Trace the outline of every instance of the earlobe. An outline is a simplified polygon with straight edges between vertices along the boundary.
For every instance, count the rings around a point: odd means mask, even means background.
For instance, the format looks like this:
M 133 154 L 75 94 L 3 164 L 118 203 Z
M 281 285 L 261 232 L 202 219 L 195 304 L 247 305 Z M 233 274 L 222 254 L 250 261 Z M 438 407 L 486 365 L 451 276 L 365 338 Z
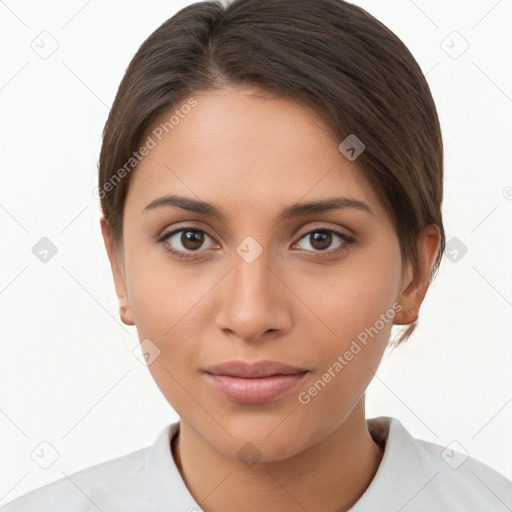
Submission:
M 119 309 L 120 313 L 120 317 L 122 321 L 125 325 L 134 326 L 135 324 L 133 316 L 133 313 L 130 306 L 122 305 Z
M 414 322 L 418 319 L 419 312 L 412 309 L 405 309 L 402 305 L 402 308 L 399 313 L 395 317 L 394 324 L 399 325 L 406 325 L 410 324 Z
M 420 308 L 429 286 L 431 273 L 440 245 L 441 237 L 440 230 L 437 225 L 429 225 L 418 235 L 417 250 L 418 258 L 416 268 L 410 267 L 409 275 L 413 275 L 405 283 L 405 288 L 398 299 L 402 307 L 395 317 L 394 323 L 398 325 L 406 325 L 415 322 L 418 318 Z
M 126 286 L 124 273 L 120 263 L 117 251 L 115 245 L 111 229 L 107 219 L 102 215 L 100 220 L 100 224 L 105 247 L 110 263 L 116 292 L 119 302 L 119 311 L 120 317 L 123 323 L 131 326 L 135 325 L 133 314 L 129 300 Z

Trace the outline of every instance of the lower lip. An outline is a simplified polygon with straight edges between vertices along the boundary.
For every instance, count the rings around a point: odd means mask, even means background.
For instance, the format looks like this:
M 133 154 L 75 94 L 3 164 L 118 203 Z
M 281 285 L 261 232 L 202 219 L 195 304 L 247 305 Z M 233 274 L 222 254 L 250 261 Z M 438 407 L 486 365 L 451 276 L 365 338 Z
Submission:
M 205 373 L 206 377 L 213 386 L 231 400 L 243 404 L 261 404 L 272 401 L 297 386 L 309 372 L 302 373 L 289 375 L 278 375 L 262 378 L 244 378 L 221 375 L 214 375 Z

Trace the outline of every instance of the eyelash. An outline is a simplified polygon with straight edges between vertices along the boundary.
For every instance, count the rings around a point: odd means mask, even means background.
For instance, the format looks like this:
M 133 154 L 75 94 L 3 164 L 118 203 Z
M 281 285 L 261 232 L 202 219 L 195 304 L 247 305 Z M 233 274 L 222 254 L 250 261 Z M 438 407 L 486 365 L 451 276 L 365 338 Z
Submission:
M 346 234 L 330 228 L 317 228 L 302 234 L 296 243 L 307 237 L 309 235 L 320 232 L 333 234 L 339 236 L 344 242 L 336 249 L 328 251 L 313 251 L 313 258 L 320 258 L 327 254 L 330 256 L 335 256 L 344 252 L 352 245 L 355 243 L 355 239 L 352 237 Z M 173 231 L 164 233 L 156 242 L 161 244 L 177 233 L 189 231 L 203 233 L 209 236 L 204 230 L 191 226 L 190 226 L 177 229 Z M 197 258 L 196 251 L 188 252 L 180 251 L 170 248 L 168 244 L 164 244 L 165 250 L 167 251 L 180 260 L 188 260 L 193 258 Z

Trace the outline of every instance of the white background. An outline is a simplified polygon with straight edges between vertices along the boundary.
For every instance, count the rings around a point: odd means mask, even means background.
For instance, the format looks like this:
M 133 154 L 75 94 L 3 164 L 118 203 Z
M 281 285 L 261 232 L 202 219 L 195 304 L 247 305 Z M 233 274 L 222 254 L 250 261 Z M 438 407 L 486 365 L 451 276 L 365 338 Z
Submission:
M 102 130 L 123 72 L 142 41 L 188 1 L 150 0 L 139 2 L 67 0 L 46 2 L 6 0 L 0 2 L 0 234 L 0 503 L 78 470 L 149 445 L 165 425 L 178 419 L 143 366 L 131 352 L 138 343 L 135 328 L 120 323 L 112 278 L 99 227 L 99 201 L 93 197 Z M 455 440 L 469 453 L 512 479 L 512 387 L 511 374 L 512 264 L 512 169 L 510 151 L 512 136 L 512 30 L 512 1 L 357 0 L 359 4 L 393 30 L 407 45 L 428 77 L 442 125 L 446 155 L 444 216 L 448 240 L 456 236 L 469 250 L 454 263 L 447 256 L 421 310 L 420 326 L 409 342 L 385 358 L 367 393 L 368 416 L 395 415 L 415 436 L 444 446 Z M 34 462 L 30 453 L 44 440 L 59 452 L 58 460 L 45 471 Z M 44 30 L 59 43 L 55 53 L 43 60 L 30 46 Z M 57 254 L 45 264 L 35 257 L 31 248 L 45 235 L 59 248 Z M 463 46 L 463 37 L 469 48 L 456 59 Z

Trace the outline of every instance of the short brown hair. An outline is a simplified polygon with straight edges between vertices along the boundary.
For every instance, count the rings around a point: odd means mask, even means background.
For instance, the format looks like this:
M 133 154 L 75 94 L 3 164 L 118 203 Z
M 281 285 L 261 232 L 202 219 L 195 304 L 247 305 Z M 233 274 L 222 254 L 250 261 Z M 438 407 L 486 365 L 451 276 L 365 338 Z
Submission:
M 366 145 L 356 162 L 390 216 L 397 231 L 403 260 L 417 264 L 416 242 L 418 233 L 429 224 L 437 224 L 441 233 L 441 243 L 430 277 L 437 272 L 444 251 L 445 239 L 441 208 L 443 189 L 443 149 L 441 131 L 436 109 L 428 84 L 418 64 L 403 42 L 390 30 L 362 8 L 341 0 L 235 0 L 229 5 L 212 1 L 195 3 L 183 9 L 166 21 L 145 40 L 131 61 L 122 80 L 103 132 L 103 141 L 99 161 L 99 186 L 102 211 L 110 225 L 116 245 L 122 243 L 123 209 L 131 172 L 115 182 L 116 174 L 132 157 L 147 129 L 156 117 L 183 102 L 196 91 L 205 91 L 235 85 L 254 85 L 279 96 L 288 97 L 313 108 L 342 140 L 352 133 Z M 406 340 L 415 328 L 412 323 L 398 341 Z

